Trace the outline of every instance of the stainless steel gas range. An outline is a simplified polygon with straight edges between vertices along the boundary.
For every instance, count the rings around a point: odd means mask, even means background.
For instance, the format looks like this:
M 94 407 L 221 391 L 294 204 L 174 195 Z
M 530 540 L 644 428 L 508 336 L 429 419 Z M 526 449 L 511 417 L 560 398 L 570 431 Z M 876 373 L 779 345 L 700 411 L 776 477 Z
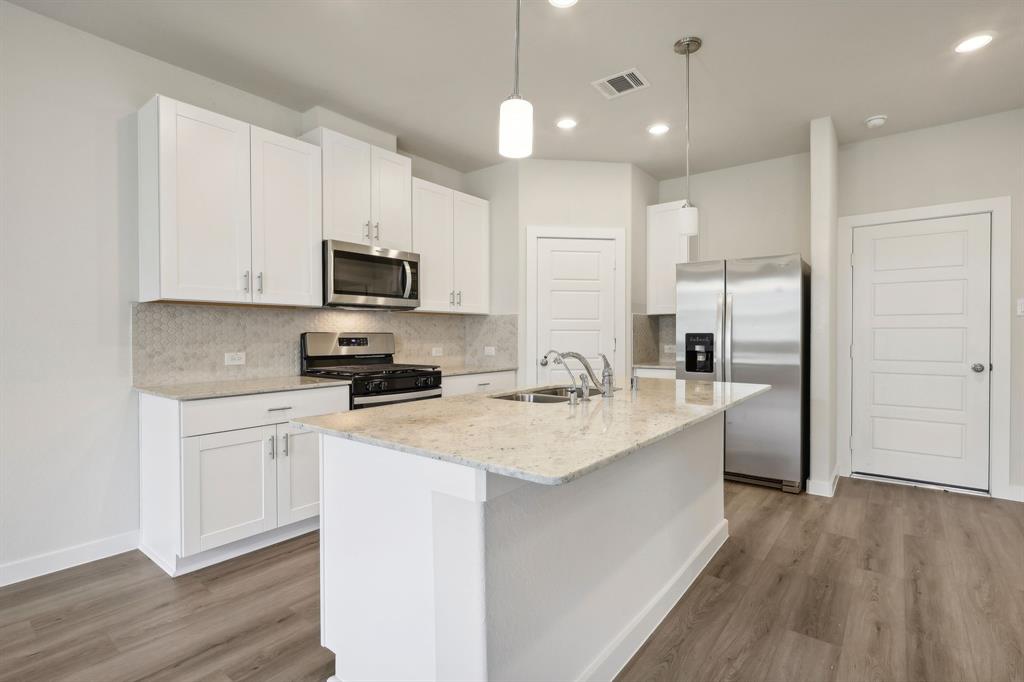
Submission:
M 307 332 L 300 335 L 301 374 L 308 376 L 350 380 L 350 409 L 357 409 L 441 397 L 442 376 L 438 365 L 424 365 L 400 364 L 394 362 L 395 342 L 392 333 L 351 333 Z

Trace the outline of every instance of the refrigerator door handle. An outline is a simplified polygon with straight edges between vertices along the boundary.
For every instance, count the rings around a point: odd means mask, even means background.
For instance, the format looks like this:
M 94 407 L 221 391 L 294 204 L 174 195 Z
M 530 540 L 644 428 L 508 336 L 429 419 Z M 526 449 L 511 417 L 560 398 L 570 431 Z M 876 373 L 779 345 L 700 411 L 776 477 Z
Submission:
M 714 381 L 723 381 L 723 369 L 724 359 L 722 354 L 723 346 L 723 309 L 725 301 L 725 296 L 721 294 L 717 297 L 715 315 L 714 356 Z
M 725 294 L 724 334 L 723 347 L 724 353 L 723 357 L 724 373 L 724 379 L 727 383 L 732 381 L 732 338 L 733 316 L 733 294 Z

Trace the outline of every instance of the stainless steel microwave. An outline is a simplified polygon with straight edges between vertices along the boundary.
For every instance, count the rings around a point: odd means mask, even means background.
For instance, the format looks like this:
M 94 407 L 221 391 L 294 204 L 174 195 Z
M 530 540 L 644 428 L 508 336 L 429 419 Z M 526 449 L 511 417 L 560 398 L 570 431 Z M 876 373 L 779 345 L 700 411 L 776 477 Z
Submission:
M 419 306 L 419 255 L 414 253 L 388 249 L 380 247 L 334 240 L 325 240 L 323 245 L 324 265 L 324 306 L 362 308 L 412 309 Z

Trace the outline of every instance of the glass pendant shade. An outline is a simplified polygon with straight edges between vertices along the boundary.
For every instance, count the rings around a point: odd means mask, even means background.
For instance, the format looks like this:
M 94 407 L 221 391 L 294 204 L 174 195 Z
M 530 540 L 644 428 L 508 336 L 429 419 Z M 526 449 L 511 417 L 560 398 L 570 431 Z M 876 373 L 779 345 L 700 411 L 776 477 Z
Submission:
M 678 220 L 678 233 L 682 235 L 699 235 L 699 212 L 697 207 L 693 206 L 684 206 L 679 209 Z
M 499 114 L 499 152 L 501 156 L 516 159 L 528 157 L 532 154 L 533 132 L 533 108 L 531 102 L 518 97 L 511 97 L 501 104 Z

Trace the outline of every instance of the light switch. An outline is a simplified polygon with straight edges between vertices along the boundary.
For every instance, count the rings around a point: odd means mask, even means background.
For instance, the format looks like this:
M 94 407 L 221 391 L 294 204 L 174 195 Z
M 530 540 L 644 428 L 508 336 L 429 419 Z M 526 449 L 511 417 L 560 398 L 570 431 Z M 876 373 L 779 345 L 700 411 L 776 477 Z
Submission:
M 433 357 L 438 357 L 443 356 L 443 348 L 441 347 L 433 347 L 432 349 L 432 353 L 431 353 Z
M 493 346 L 484 346 L 484 356 L 495 356 L 496 352 L 496 348 Z

